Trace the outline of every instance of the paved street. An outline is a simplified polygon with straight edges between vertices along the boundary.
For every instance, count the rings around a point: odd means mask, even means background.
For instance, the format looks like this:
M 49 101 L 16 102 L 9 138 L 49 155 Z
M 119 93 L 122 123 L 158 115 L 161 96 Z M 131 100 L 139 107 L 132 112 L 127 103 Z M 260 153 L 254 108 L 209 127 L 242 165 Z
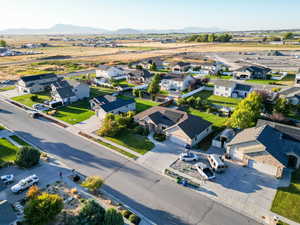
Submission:
M 140 212 L 158 224 L 166 225 L 179 224 L 220 225 L 254 225 L 259 223 L 212 200 L 196 192 L 178 185 L 166 178 L 157 174 L 134 162 L 126 159 L 77 136 L 66 131 L 43 120 L 29 118 L 26 113 L 4 102 L 0 102 L 0 107 L 3 111 L 0 112 L 0 122 L 9 128 L 15 131 L 26 140 L 57 156 L 57 158 L 71 168 L 73 168 L 86 175 L 99 175 L 105 178 L 104 190 L 113 195 L 131 207 Z

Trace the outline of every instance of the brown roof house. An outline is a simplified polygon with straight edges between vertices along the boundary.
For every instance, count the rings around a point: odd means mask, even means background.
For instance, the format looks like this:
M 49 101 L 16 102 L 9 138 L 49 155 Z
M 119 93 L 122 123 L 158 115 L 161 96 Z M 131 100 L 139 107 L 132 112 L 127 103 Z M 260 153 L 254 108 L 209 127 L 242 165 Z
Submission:
M 212 129 L 212 124 L 209 122 L 199 117 L 191 115 L 179 110 L 163 107 L 155 106 L 134 116 L 134 120 L 141 125 L 147 128 L 153 132 L 166 134 L 167 138 L 171 141 L 180 145 L 184 146 L 188 144 L 192 146 L 198 143 L 211 133 Z
M 233 159 L 247 163 L 248 167 L 253 168 L 261 172 L 277 177 L 281 177 L 284 168 L 300 168 L 300 145 L 298 136 L 293 133 L 300 133 L 300 129 L 298 128 L 286 125 L 280 125 L 269 122 L 264 122 L 260 121 L 256 127 L 246 129 L 237 134 L 227 145 L 227 154 Z

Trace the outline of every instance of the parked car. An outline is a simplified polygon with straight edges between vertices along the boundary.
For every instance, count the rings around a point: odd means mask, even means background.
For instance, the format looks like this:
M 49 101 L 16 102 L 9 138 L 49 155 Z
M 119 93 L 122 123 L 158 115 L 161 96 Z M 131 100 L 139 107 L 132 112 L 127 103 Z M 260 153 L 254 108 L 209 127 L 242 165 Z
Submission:
M 187 151 L 188 152 L 181 153 L 180 156 L 180 160 L 185 161 L 195 161 L 199 160 L 199 156 L 191 152 Z
M 30 187 L 38 183 L 39 182 L 39 178 L 34 174 L 30 176 L 19 181 L 18 183 L 11 187 L 11 191 L 14 193 L 18 193 L 25 190 Z
M 13 183 L 14 179 L 14 175 L 10 174 L 11 175 L 4 175 L 0 177 L 1 181 L 5 184 L 8 184 Z
M 215 172 L 223 172 L 225 170 L 226 166 L 223 161 L 221 157 L 221 156 L 215 154 L 211 154 L 207 156 L 207 158 L 212 168 Z
M 209 180 L 213 179 L 215 178 L 215 174 L 214 173 L 210 167 L 204 163 L 197 163 L 195 166 L 197 170 L 204 179 Z
M 49 107 L 45 106 L 47 105 L 41 104 L 34 104 L 33 107 L 34 109 L 40 111 L 44 111 L 49 110 Z
M 34 110 L 27 110 L 28 115 L 33 118 L 37 118 L 39 115 L 38 111 Z

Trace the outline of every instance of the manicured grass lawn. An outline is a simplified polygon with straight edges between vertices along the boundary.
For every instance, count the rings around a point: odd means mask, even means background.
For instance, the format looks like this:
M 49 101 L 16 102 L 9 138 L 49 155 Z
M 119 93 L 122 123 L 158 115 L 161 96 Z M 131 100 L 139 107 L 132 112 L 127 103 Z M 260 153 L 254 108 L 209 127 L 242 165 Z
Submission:
M 226 122 L 227 118 L 225 117 L 221 117 L 217 115 L 211 113 L 203 112 L 200 111 L 192 108 L 189 108 L 187 112 L 193 115 L 198 116 L 212 123 L 213 125 L 214 126 L 218 128 L 221 127 L 223 127 L 225 122 Z
M 232 76 L 227 76 L 223 75 L 221 76 L 211 75 L 206 76 L 211 79 L 219 79 L 228 80 L 232 78 Z
M 75 124 L 83 121 L 88 119 L 95 114 L 92 110 L 89 109 L 90 107 L 89 101 L 87 100 L 82 100 L 77 102 L 76 102 L 73 104 L 59 108 L 58 107 L 57 114 L 56 112 L 53 116 L 57 118 L 70 124 Z
M 22 139 L 15 135 L 9 137 L 19 144 L 23 146 L 31 146 L 29 144 Z
M 127 86 L 130 87 L 135 87 L 136 85 L 129 83 L 125 80 L 121 80 L 123 81 L 119 81 L 118 84 L 122 87 L 126 86 L 125 87 Z
M 112 88 L 96 87 L 91 87 L 90 89 L 90 93 L 91 97 L 93 97 L 105 95 L 109 95 L 117 91 L 118 90 L 110 89 Z
M 136 109 L 137 113 L 144 111 L 154 106 L 156 106 L 160 104 L 157 102 L 155 102 L 151 100 L 139 98 L 134 98 L 134 99 L 136 103 Z M 120 98 L 127 99 L 132 99 L 131 97 L 125 96 L 119 96 Z
M 291 183 L 289 187 L 284 187 L 278 188 L 278 189 L 272 204 L 271 211 L 276 213 L 287 218 L 296 222 L 300 223 L 300 168 L 293 173 Z
M 128 132 L 124 132 L 116 137 L 112 138 L 110 137 L 106 137 L 106 139 L 128 148 L 132 150 L 141 154 L 144 154 L 151 150 L 154 146 L 154 145 L 147 137 L 136 134 L 134 134 L 129 131 Z
M 159 94 L 166 96 L 170 95 L 169 94 L 169 92 L 165 90 L 161 90 Z
M 40 93 L 36 94 L 28 94 L 20 96 L 14 97 L 13 96 L 12 100 L 19 102 L 29 107 L 31 107 L 35 104 L 38 103 L 42 103 L 47 100 L 49 101 L 51 99 L 49 93 Z M 32 101 L 31 98 L 33 95 L 38 96 L 38 97 L 37 101 Z
M 14 145 L 7 140 L 8 139 L 0 138 L 0 162 L 5 162 L 14 161 L 16 157 L 16 154 L 19 149 L 19 148 Z
M 209 91 L 202 91 L 195 95 L 194 95 L 195 97 L 199 96 L 204 99 L 207 99 L 210 103 L 214 104 L 219 105 L 230 107 L 234 107 L 243 99 L 233 98 L 225 97 L 214 95 L 213 96 L 213 92 Z
M 11 90 L 15 89 L 15 86 L 11 85 L 13 86 L 8 86 L 0 88 L 0 92 Z

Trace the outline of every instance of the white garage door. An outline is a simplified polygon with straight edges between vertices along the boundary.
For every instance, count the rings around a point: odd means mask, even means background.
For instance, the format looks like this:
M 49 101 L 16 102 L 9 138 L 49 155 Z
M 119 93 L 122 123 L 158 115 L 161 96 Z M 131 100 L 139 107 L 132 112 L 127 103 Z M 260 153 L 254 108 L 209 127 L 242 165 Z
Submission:
M 177 137 L 175 136 L 170 136 L 169 140 L 181 146 L 184 146 L 188 143 L 186 143 Z
M 263 173 L 265 173 L 269 175 L 276 176 L 277 171 L 277 167 L 272 166 L 267 164 L 260 163 L 253 160 L 249 160 L 248 163 L 248 167 L 253 168 Z

